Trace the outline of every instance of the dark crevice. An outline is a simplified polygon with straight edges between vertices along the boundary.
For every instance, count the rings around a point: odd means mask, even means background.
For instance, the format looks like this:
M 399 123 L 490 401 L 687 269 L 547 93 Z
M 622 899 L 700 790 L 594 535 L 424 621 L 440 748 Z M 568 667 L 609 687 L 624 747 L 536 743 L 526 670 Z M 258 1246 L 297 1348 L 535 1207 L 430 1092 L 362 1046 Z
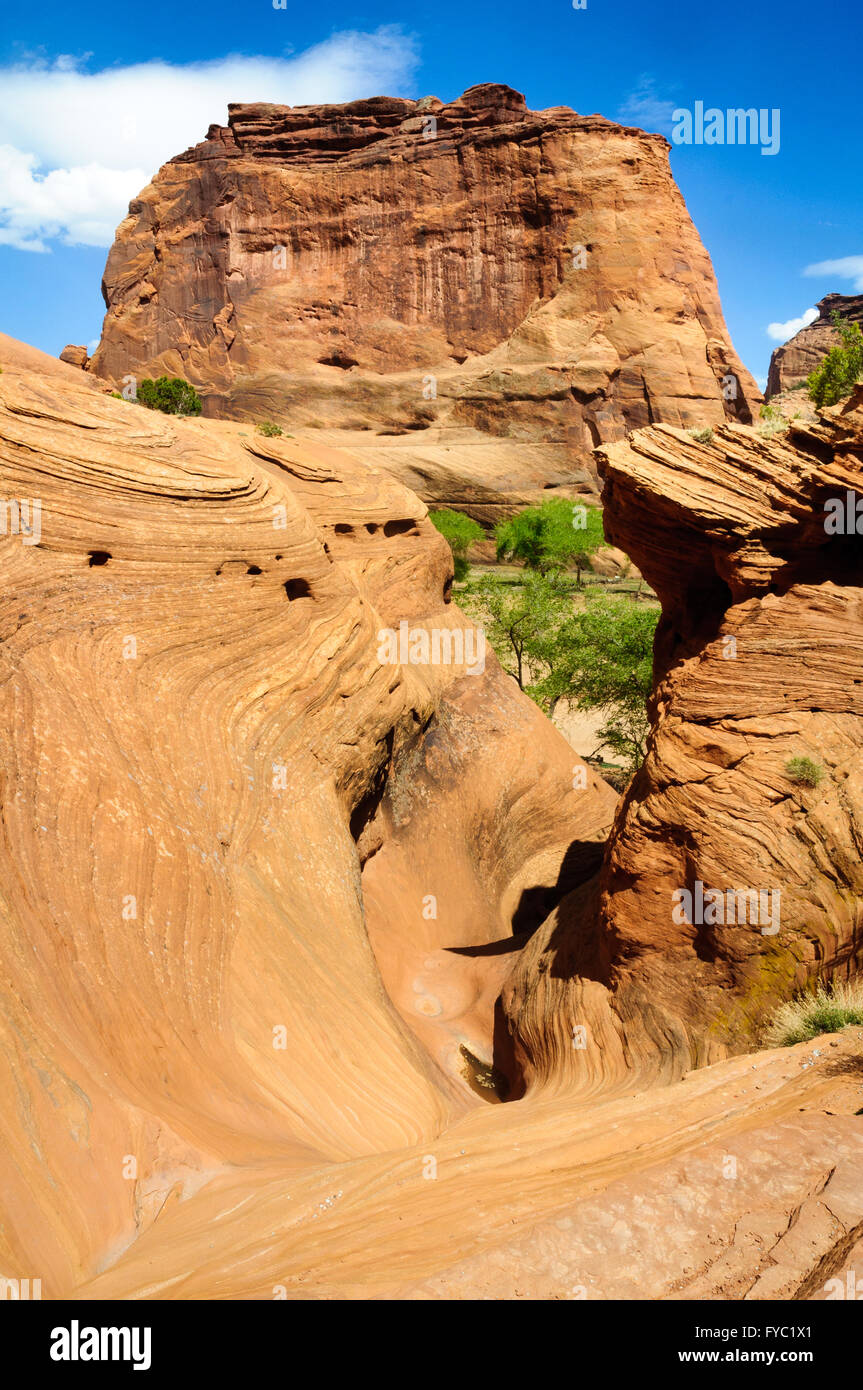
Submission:
M 415 520 L 409 519 L 404 520 L 393 520 L 387 521 L 384 525 L 384 536 L 389 537 L 405 534 L 418 534 L 417 524 Z
M 364 830 L 370 825 L 377 813 L 386 787 L 391 765 L 395 731 L 391 728 L 383 741 L 385 753 L 374 774 L 370 786 L 352 811 L 349 823 L 351 835 L 357 845 Z
M 347 370 L 358 365 L 357 361 L 351 357 L 346 353 L 337 351 L 329 356 L 318 359 L 319 364 Z

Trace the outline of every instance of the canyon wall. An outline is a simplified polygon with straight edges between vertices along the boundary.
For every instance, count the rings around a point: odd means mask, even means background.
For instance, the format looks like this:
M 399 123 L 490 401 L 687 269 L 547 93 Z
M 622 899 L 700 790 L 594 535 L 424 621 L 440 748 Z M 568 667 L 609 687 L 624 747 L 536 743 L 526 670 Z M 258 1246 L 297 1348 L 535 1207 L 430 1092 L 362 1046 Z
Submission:
M 3 339 L 0 346 L 0 487 L 31 531 L 5 523 L 0 545 L 0 784 L 4 809 L 0 831 L 0 1275 L 39 1273 L 49 1298 L 67 1293 L 144 1235 L 163 1210 L 216 1177 L 275 1164 L 283 1174 L 430 1141 L 446 1123 L 478 1104 L 476 1071 L 490 1071 L 496 997 L 513 948 L 511 917 L 535 884 L 559 880 L 574 832 L 586 842 L 584 858 L 566 871 L 574 884 L 596 871 L 616 803 L 615 792 L 589 772 L 587 792 L 573 790 L 573 751 L 493 659 L 454 645 L 441 663 L 388 660 L 379 634 L 400 626 L 453 643 L 474 630 L 449 599 L 452 557 L 415 494 L 334 450 L 249 434 L 234 424 L 168 417 L 101 393 L 84 373 Z M 386 812 L 382 804 L 395 765 L 407 769 Z M 435 784 L 453 779 L 437 802 Z
M 727 425 L 705 444 L 669 427 L 652 427 L 598 451 L 608 537 L 631 555 L 660 598 L 648 754 L 619 808 L 600 876 L 564 898 L 521 954 L 504 989 L 504 1006 L 524 1076 L 534 1085 L 575 1085 L 584 1090 L 681 1075 L 691 1066 L 755 1044 L 775 1004 L 810 981 L 855 974 L 860 965 L 863 912 L 863 514 L 863 416 L 863 386 L 842 405 L 822 413 L 816 423 L 767 440 L 741 426 Z M 767 894 L 754 913 L 726 897 L 737 890 Z M 678 889 L 693 894 L 689 921 L 673 910 Z M 696 913 L 698 885 L 726 896 Z M 810 777 L 794 775 L 796 760 L 808 760 Z M 841 503 L 841 529 L 836 529 L 831 498 Z M 582 1047 L 573 1046 L 573 1030 L 582 1028 Z
M 588 496 L 596 487 L 591 448 L 653 421 L 700 427 L 750 418 L 758 389 L 730 346 L 711 263 L 671 175 L 665 138 L 561 107 L 534 113 L 510 87 L 472 87 L 453 103 L 382 98 L 317 108 L 235 103 L 225 126 L 212 125 L 205 141 L 167 163 L 130 206 L 110 253 L 103 282 L 108 314 L 90 370 L 114 383 L 164 372 L 185 376 L 200 389 L 208 415 L 275 420 L 293 430 L 324 429 L 366 461 L 389 469 L 428 500 L 458 505 L 487 521 L 553 486 Z

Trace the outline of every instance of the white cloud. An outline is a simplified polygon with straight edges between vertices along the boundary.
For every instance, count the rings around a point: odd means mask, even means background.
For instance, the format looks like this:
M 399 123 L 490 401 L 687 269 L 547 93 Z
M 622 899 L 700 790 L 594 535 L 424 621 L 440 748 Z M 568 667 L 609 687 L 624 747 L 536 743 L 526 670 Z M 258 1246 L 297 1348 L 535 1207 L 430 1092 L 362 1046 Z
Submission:
M 39 61 L 0 67 L 0 242 L 33 251 L 50 249 L 45 243 L 56 237 L 69 244 L 109 245 L 130 201 L 166 160 L 205 137 L 209 123 L 226 123 L 228 101 L 266 101 L 294 105 L 346 101 L 374 95 L 406 95 L 418 61 L 414 40 L 395 27 L 384 27 L 373 33 L 348 32 L 335 35 L 305 52 L 281 58 L 231 56 L 208 62 L 174 66 L 160 60 L 89 73 L 79 60 L 63 55 L 49 64 Z
M 31 251 L 47 251 L 46 239 L 61 236 L 66 243 L 102 246 L 111 244 L 115 228 L 131 198 L 147 183 L 147 176 L 143 170 L 111 170 L 97 164 L 54 170 L 41 177 L 36 172 L 37 157 L 5 145 L 0 147 L 0 243 Z
M 841 279 L 849 279 L 853 281 L 853 289 L 859 292 L 863 292 L 863 255 L 853 255 L 847 257 L 820 262 L 807 266 L 803 272 L 804 276 L 814 277 L 827 276 L 835 276 Z
M 783 343 L 802 329 L 816 320 L 820 314 L 816 307 L 810 307 L 800 316 L 789 320 L 783 323 L 775 322 L 769 324 L 766 331 L 769 337 L 775 341 Z
M 656 89 L 655 79 L 646 73 L 640 77 L 637 87 L 624 101 L 618 111 L 618 117 L 625 122 L 648 130 L 657 131 L 668 134 L 671 130 L 673 113 L 677 106 L 677 102 L 661 97 Z

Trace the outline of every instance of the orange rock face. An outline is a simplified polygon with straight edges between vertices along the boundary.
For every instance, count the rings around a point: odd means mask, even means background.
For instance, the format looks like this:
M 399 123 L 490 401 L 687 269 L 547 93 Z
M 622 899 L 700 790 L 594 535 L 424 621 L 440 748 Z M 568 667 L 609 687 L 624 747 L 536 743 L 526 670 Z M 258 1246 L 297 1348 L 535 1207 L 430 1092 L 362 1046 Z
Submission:
M 505 988 L 504 1003 L 526 1072 L 535 1084 L 561 1085 L 564 1077 L 586 1090 L 643 1075 L 669 1077 L 755 1040 L 766 1014 L 808 980 L 855 972 L 859 968 L 863 883 L 859 849 L 863 791 L 863 500 L 863 388 L 810 425 L 769 440 L 730 424 L 704 445 L 668 427 L 654 427 L 599 451 L 607 533 L 637 564 L 664 604 L 657 636 L 650 750 L 618 813 L 599 879 L 567 897 L 522 953 Z M 583 1050 L 566 1045 L 580 1025 L 588 1032 Z
M 534 113 L 507 87 L 481 85 L 449 105 L 382 98 L 330 107 L 230 106 L 228 127 L 212 126 L 206 141 L 168 163 L 132 205 L 108 259 L 103 285 L 108 311 L 92 370 L 114 382 L 164 372 L 185 376 L 202 391 L 206 413 L 359 433 L 349 443 L 373 447 L 423 498 L 461 505 L 488 519 L 505 504 L 552 486 L 592 487 L 591 448 L 651 422 L 704 426 L 749 419 L 758 390 L 730 347 L 711 265 L 669 170 L 666 140 L 562 107 Z

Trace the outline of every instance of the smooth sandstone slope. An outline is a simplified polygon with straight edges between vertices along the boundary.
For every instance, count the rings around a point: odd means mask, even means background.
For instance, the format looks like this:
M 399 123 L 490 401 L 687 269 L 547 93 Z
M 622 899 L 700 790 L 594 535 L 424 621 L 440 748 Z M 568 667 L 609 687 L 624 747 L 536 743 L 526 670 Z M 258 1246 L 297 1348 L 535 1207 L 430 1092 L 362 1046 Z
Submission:
M 858 1028 L 839 1037 L 719 1063 L 661 1090 L 587 1103 L 571 1094 L 480 1108 L 447 1129 L 434 1142 L 306 1172 L 272 1168 L 216 1176 L 204 1190 L 171 1207 L 117 1262 L 79 1290 L 82 1298 L 413 1299 L 535 1298 L 561 1300 L 698 1298 L 799 1299 L 825 1296 L 825 1283 L 843 1271 L 863 1231 L 863 1036 Z
M 64 365 L 51 377 L 19 369 L 9 349 L 0 378 L 0 485 L 3 497 L 42 505 L 38 534 L 0 536 L 0 786 L 0 978 L 0 1274 L 42 1278 L 46 1298 L 66 1294 L 110 1264 L 164 1212 L 221 1173 L 292 1172 L 431 1141 L 452 1118 L 483 1103 L 471 1088 L 465 1053 L 492 1065 L 499 959 L 486 945 L 508 939 L 521 894 L 557 881 L 574 833 L 594 846 L 581 876 L 593 871 L 616 796 L 591 774 L 588 793 L 573 791 L 573 752 L 489 656 L 479 675 L 460 665 L 388 665 L 379 660 L 379 630 L 407 621 L 416 629 L 460 634 L 471 627 L 448 599 L 452 558 L 414 494 L 335 451 L 262 438 L 216 422 L 171 419 L 102 394 Z M 441 815 L 429 785 L 444 765 L 458 764 L 465 801 Z M 392 861 L 386 882 L 364 902 L 362 863 Z M 435 895 L 437 916 L 425 926 L 424 898 Z M 384 823 L 383 796 L 402 798 Z M 429 988 L 411 985 L 430 969 Z
M 553 486 L 588 495 L 595 484 L 591 448 L 651 422 L 704 426 L 749 419 L 760 393 L 730 345 L 710 262 L 671 174 L 666 139 L 562 107 L 534 113 L 511 87 L 489 84 L 471 88 L 453 103 L 377 98 L 335 106 L 230 105 L 227 126 L 213 125 L 205 141 L 168 162 L 132 204 L 108 258 L 103 284 L 108 313 L 90 370 L 112 382 L 164 372 L 188 377 L 205 396 L 205 413 L 346 433 L 365 460 L 389 469 L 428 500 L 460 506 L 487 520 Z

